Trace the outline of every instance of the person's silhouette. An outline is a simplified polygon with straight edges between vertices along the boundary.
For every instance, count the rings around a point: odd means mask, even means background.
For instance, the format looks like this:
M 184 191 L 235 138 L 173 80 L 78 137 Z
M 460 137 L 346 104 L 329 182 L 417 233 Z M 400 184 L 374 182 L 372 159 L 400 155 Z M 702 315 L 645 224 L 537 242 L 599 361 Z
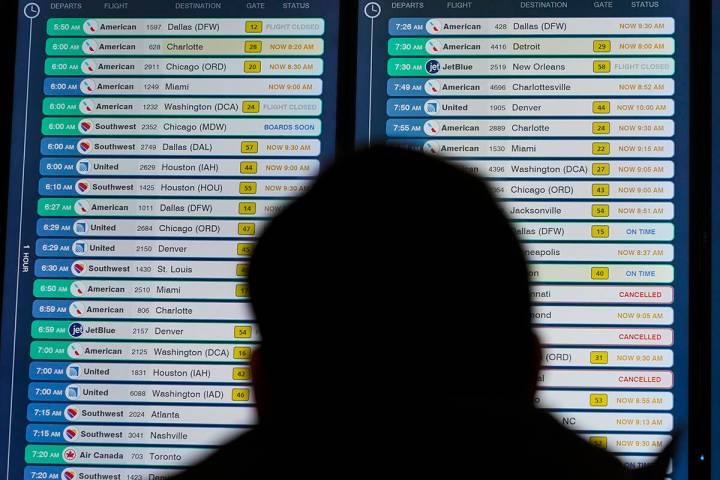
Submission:
M 541 352 L 531 330 L 529 291 L 525 260 L 517 239 L 482 179 L 439 160 L 407 151 L 377 148 L 337 163 L 322 174 L 312 188 L 273 219 L 257 245 L 250 265 L 250 296 L 264 343 L 252 366 L 261 424 L 177 479 L 277 478 L 288 473 L 301 478 L 344 478 L 362 476 L 401 478 L 505 478 L 599 480 L 634 478 L 662 478 L 667 468 L 667 454 L 652 467 L 631 473 L 608 453 L 584 442 L 533 405 Z

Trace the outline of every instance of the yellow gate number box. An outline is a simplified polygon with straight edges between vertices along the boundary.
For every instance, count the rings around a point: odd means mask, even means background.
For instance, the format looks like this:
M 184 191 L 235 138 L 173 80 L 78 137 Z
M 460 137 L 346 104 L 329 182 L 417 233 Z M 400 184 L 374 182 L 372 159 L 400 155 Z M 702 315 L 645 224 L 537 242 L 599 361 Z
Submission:
M 238 210 L 239 214 L 244 215 L 252 215 L 256 214 L 257 210 L 255 202 L 240 202 L 239 205 Z
M 252 336 L 252 326 L 235 326 L 234 329 L 234 338 L 240 338 L 244 339 L 251 338 Z
M 246 174 L 250 175 L 258 173 L 257 172 L 257 162 L 251 161 L 253 162 L 241 162 L 240 165 L 240 173 L 242 174 Z
M 610 232 L 610 225 L 593 225 L 591 228 L 591 238 L 609 238 Z
M 233 352 L 233 359 L 250 359 L 251 355 L 252 352 L 251 347 L 234 347 Z
M 249 264 L 245 263 L 241 263 L 236 265 L 236 276 L 240 277 L 244 277 L 248 275 L 249 268 Z
M 262 49 L 262 41 L 245 41 L 244 48 L 244 52 L 247 53 L 261 53 Z
M 592 206 L 591 213 L 593 217 L 609 217 L 609 205 L 605 204 L 593 204 Z
M 261 33 L 263 30 L 263 22 L 261 21 L 246 21 L 245 26 L 245 32 L 248 33 Z
M 253 182 L 241 182 L 239 186 L 239 193 L 242 194 L 248 195 L 252 195 L 257 193 L 257 183 Z
M 232 401 L 249 401 L 250 397 L 250 390 L 247 388 L 233 388 L 232 391 Z
M 262 65 L 261 61 L 253 60 L 246 60 L 244 63 L 244 73 L 251 74 L 260 73 L 262 69 Z
M 606 142 L 594 142 L 592 145 L 592 154 L 595 155 L 609 155 L 610 153 L 610 143 Z
M 257 141 L 242 141 L 241 144 L 241 153 L 244 154 L 253 154 L 258 153 L 259 149 L 259 145 Z
M 260 101 L 252 100 L 247 100 L 242 102 L 242 112 L 251 114 L 260 112 Z
M 248 297 L 249 295 L 249 288 L 247 284 L 237 284 L 235 288 L 235 295 L 237 298 L 241 298 Z
M 608 351 L 590 351 L 590 364 L 608 364 Z
M 602 60 L 595 60 L 593 63 L 593 72 L 596 73 L 610 73 L 611 71 L 611 63 L 610 61 Z
M 608 442 L 608 438 L 604 436 L 590 436 L 588 440 L 590 444 L 603 449 L 607 449 Z
M 609 280 L 609 267 L 591 267 L 591 280 Z
M 594 40 L 593 43 L 593 52 L 598 53 L 606 53 L 611 52 L 611 41 L 609 40 Z
M 594 101 L 592 104 L 592 112 L 596 114 L 609 114 L 611 109 L 611 105 L 610 101 Z
M 253 246 L 253 244 L 247 243 L 239 243 L 237 246 L 237 254 L 240 256 L 250 256 L 252 252 Z
M 605 176 L 610 174 L 610 164 L 608 163 L 593 163 L 591 168 L 592 170 L 592 174 L 596 176 Z
M 606 135 L 610 134 L 610 129 L 611 125 L 610 122 L 592 122 L 592 133 L 598 135 Z
M 608 196 L 610 188 L 609 184 L 592 184 L 591 191 L 592 189 L 592 196 Z
M 246 367 L 234 367 L 233 370 L 232 375 L 232 379 L 235 380 L 249 380 L 250 378 L 250 369 Z
M 256 227 L 254 223 L 239 223 L 238 226 L 238 234 L 241 235 L 254 235 L 256 232 Z
M 589 405 L 592 407 L 606 407 L 609 403 L 607 394 L 590 394 L 589 401 Z

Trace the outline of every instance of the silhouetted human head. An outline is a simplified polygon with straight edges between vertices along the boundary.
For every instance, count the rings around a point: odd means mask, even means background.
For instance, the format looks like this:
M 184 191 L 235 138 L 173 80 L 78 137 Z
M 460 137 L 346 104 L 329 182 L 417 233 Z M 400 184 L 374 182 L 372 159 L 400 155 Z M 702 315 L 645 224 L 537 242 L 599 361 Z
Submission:
M 273 220 L 258 243 L 250 267 L 251 297 L 263 340 L 259 391 L 263 419 L 338 415 L 350 412 L 357 418 L 373 418 L 379 409 L 394 408 L 394 412 L 410 412 L 462 398 L 496 407 L 531 404 L 537 371 L 537 352 L 530 326 L 530 307 L 525 259 L 518 242 L 483 180 L 445 162 L 405 150 L 377 148 L 338 161 L 321 176 L 312 188 Z

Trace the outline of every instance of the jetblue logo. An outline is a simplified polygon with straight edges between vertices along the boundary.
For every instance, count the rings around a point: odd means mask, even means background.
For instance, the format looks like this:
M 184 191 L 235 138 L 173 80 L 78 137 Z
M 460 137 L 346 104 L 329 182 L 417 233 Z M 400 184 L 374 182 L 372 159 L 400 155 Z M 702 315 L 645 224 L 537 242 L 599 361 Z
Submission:
M 80 337 L 83 333 L 83 328 L 82 324 L 75 322 L 77 323 L 72 323 L 69 327 L 69 334 L 73 337 Z
M 440 69 L 440 62 L 436 60 L 429 60 L 426 64 L 425 68 L 426 68 L 427 73 L 431 74 L 435 74 L 439 73 Z

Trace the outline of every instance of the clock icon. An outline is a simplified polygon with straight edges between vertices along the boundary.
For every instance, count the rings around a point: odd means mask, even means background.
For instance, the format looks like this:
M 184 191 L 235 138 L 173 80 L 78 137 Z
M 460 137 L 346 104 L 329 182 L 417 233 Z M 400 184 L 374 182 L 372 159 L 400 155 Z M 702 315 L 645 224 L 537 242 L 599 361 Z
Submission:
M 367 4 L 366 5 L 364 11 L 365 14 L 368 18 L 373 19 L 378 17 L 381 13 L 381 9 L 380 5 L 376 2 L 371 2 Z
M 25 8 L 24 9 L 24 14 L 27 18 L 32 19 L 36 18 L 39 14 L 40 12 L 40 8 L 38 4 L 33 2 L 26 4 Z

